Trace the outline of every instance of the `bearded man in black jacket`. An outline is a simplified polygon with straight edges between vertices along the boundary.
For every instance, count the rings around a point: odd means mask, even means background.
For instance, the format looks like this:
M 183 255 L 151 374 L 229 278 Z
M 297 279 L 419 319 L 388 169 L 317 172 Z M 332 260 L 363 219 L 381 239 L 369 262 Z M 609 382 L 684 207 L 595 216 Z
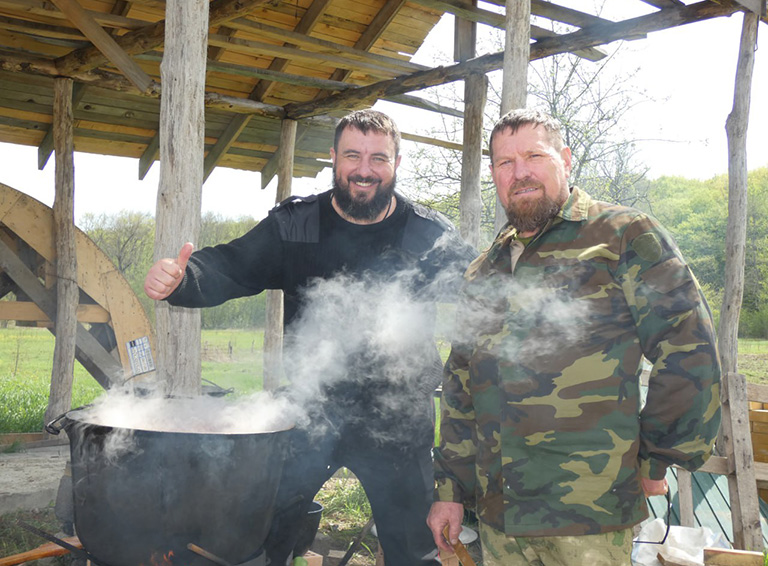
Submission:
M 285 291 L 286 367 L 292 379 L 284 390 L 300 400 L 303 370 L 296 358 L 312 359 L 311 350 L 319 346 L 307 338 L 305 321 L 321 319 L 324 348 L 337 352 L 344 361 L 342 372 L 319 366 L 313 377 L 319 384 L 308 425 L 294 430 L 278 493 L 277 513 L 265 547 L 271 564 L 283 565 L 291 558 L 299 524 L 320 487 L 341 467 L 347 467 L 360 481 L 369 499 L 386 563 L 398 566 L 437 564 L 435 544 L 425 522 L 432 500 L 433 483 L 431 456 L 433 440 L 432 393 L 440 381 L 441 366 L 432 331 L 435 303 L 449 299 L 459 287 L 463 270 L 477 254 L 442 215 L 410 201 L 395 192 L 396 171 L 400 163 L 398 128 L 387 115 L 373 110 L 361 110 L 348 115 L 338 123 L 331 155 L 334 173 L 333 189 L 315 196 L 286 199 L 249 233 L 228 243 L 193 252 L 192 243 L 184 244 L 177 258 L 159 260 L 150 270 L 144 283 L 148 297 L 184 307 L 212 307 L 234 298 L 255 295 L 268 288 Z M 418 319 L 419 333 L 402 323 L 385 342 L 396 347 L 387 349 L 370 336 L 393 309 L 407 315 L 415 310 L 428 313 Z M 335 290 L 357 302 L 332 312 L 308 314 L 333 292 L 322 288 L 323 282 L 336 282 Z M 369 319 L 360 316 L 360 307 L 393 295 L 391 289 L 398 288 L 396 304 L 386 306 Z M 362 302 L 354 293 L 355 288 L 366 290 Z

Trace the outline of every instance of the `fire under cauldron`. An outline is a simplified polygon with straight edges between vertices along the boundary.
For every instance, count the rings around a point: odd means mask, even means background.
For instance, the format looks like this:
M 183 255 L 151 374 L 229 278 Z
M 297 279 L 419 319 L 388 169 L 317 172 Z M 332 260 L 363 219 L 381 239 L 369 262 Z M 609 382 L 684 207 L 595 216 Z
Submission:
M 211 566 L 211 559 L 191 551 L 190 544 L 231 565 L 244 564 L 259 557 L 273 514 L 290 424 L 268 432 L 237 433 L 165 432 L 107 426 L 90 420 L 87 407 L 67 412 L 45 427 L 55 435 L 65 429 L 70 442 L 75 528 L 84 549 L 96 563 L 106 566 L 156 566 L 160 565 Z M 168 400 L 171 409 L 182 400 Z

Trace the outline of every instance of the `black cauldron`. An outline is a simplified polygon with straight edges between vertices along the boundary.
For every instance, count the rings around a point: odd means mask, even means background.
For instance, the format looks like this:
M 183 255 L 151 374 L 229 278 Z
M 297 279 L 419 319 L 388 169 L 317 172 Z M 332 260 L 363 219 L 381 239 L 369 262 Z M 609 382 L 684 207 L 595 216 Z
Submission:
M 98 563 L 108 566 L 154 566 L 158 564 L 177 564 L 185 566 L 211 566 L 211 562 L 187 549 L 191 543 L 236 566 L 258 555 L 269 530 L 282 468 L 289 429 L 255 433 L 209 433 L 163 432 L 105 426 L 88 421 L 88 413 L 81 408 L 70 411 L 48 425 L 47 430 L 53 434 L 65 429 L 70 442 L 75 524 L 77 534 L 85 549 Z

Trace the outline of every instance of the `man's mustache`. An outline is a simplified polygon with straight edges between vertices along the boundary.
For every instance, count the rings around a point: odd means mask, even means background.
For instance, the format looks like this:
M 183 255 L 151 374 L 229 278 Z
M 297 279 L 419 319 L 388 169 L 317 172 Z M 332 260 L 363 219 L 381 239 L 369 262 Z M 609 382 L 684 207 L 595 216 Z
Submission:
M 529 178 L 522 179 L 515 182 L 509 187 L 509 192 L 515 192 L 523 189 L 530 188 L 545 189 L 544 185 L 539 181 L 535 179 L 529 177 Z

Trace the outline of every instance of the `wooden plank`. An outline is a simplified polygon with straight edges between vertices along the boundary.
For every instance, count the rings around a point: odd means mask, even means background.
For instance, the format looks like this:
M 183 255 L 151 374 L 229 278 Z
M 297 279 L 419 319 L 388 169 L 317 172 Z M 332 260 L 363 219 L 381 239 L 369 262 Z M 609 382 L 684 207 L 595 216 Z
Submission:
M 325 53 L 343 56 L 352 61 L 369 62 L 378 66 L 388 67 L 392 70 L 400 74 L 428 68 L 428 67 L 397 58 L 373 54 L 357 47 L 346 46 L 333 41 L 327 41 L 304 34 L 268 25 L 264 23 L 241 18 L 230 22 L 229 25 L 240 30 L 256 34 L 260 37 L 267 37 L 284 41 L 289 41 L 291 45 L 301 48 L 309 48 L 318 53 Z
M 135 375 L 130 362 L 130 354 L 128 350 L 128 343 L 143 339 L 148 340 L 151 355 L 154 361 L 157 349 L 155 339 L 143 310 L 137 311 L 132 295 L 127 293 L 109 293 L 108 298 L 108 309 L 111 319 L 119 356 L 125 375 L 131 376 Z M 124 279 L 118 271 L 112 271 L 102 274 L 102 286 L 107 289 L 120 289 L 124 284 Z M 146 372 L 145 377 L 151 376 L 155 372 Z
M 755 401 L 761 403 L 768 403 L 768 385 L 751 383 L 747 383 L 747 396 L 750 401 Z
M 421 71 L 394 80 L 384 81 L 331 96 L 321 101 L 301 104 L 288 104 L 285 109 L 288 117 L 295 119 L 342 109 L 349 110 L 371 105 L 380 98 L 422 89 L 459 80 L 471 72 L 486 73 L 500 68 L 503 61 L 503 53 L 497 53 L 478 57 L 469 61 L 451 66 L 441 67 L 428 71 Z M 531 59 L 534 60 L 558 53 L 604 44 L 637 33 L 647 33 L 733 13 L 737 9 L 732 5 L 718 5 L 707 2 L 702 2 L 683 7 L 673 13 L 655 13 L 604 26 L 595 26 L 555 38 L 544 38 L 531 46 Z
M 42 309 L 32 302 L 24 301 L 0 301 L 0 320 L 6 320 L 32 322 L 50 323 L 51 321 Z M 108 323 L 110 320 L 110 315 L 104 308 L 98 305 L 87 305 L 81 304 L 77 306 L 76 313 L 77 321 L 84 323 Z
M 705 566 L 763 566 L 764 562 L 763 552 L 716 548 L 703 548 L 703 555 Z
M 129 55 L 145 52 L 160 46 L 165 42 L 165 19 L 141 29 L 124 34 L 116 39 L 117 44 Z M 266 2 L 268 0 L 214 0 L 210 4 L 209 26 L 219 25 L 248 13 L 255 7 Z M 69 76 L 78 71 L 85 71 L 93 69 L 105 63 L 106 59 L 96 47 L 88 47 L 73 52 L 57 60 L 56 65 L 60 72 Z
M 695 514 L 700 525 L 717 525 L 714 530 L 723 532 L 728 541 L 734 543 L 733 526 L 729 504 L 728 484 L 727 477 L 696 472 L 693 477 L 694 500 L 698 502 L 695 508 Z
M 282 373 L 283 319 L 284 307 L 282 290 L 267 290 L 267 321 L 264 336 L 264 389 L 268 391 L 275 391 L 279 386 Z M 279 147 L 278 168 L 278 185 L 276 193 L 276 204 L 291 196 L 294 169 L 294 160 L 295 144 L 298 125 L 296 121 L 288 120 L 283 120 Z
M 103 387 L 108 388 L 112 386 L 115 380 L 122 382 L 122 369 L 118 363 L 88 332 L 82 325 L 78 324 L 77 329 L 77 358 L 91 374 Z M 0 240 L 0 266 L 33 301 L 53 320 L 56 315 L 56 300 L 53 292 L 45 289 L 36 276 L 19 260 L 8 246 Z
M 692 485 L 692 474 L 686 470 L 678 468 L 677 473 L 678 495 L 680 522 L 681 526 L 691 527 L 695 527 L 694 509 Z
M 102 27 L 74 0 L 51 0 L 60 9 L 107 58 L 112 63 L 125 74 L 128 79 L 142 92 L 148 90 L 153 81 L 128 55 Z

